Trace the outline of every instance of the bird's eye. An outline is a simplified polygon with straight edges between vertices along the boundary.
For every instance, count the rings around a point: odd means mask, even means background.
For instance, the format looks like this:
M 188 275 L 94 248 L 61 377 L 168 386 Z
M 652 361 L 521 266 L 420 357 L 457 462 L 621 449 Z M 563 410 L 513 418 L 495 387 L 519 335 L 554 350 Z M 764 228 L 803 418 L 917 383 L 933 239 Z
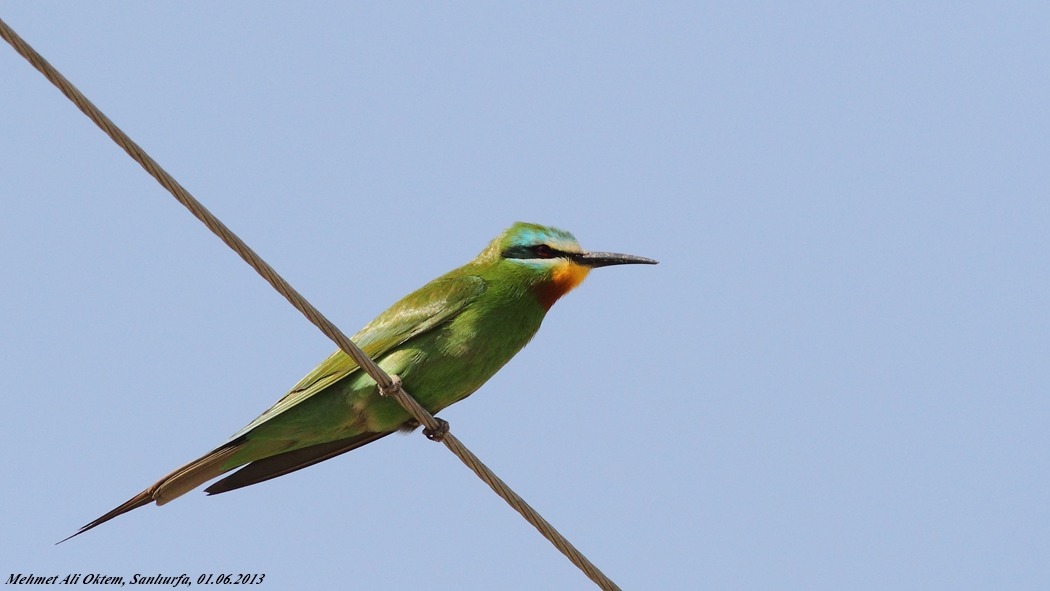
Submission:
M 535 247 L 535 251 L 538 256 L 542 258 L 549 258 L 552 256 L 553 252 L 552 248 L 545 244 L 540 244 Z

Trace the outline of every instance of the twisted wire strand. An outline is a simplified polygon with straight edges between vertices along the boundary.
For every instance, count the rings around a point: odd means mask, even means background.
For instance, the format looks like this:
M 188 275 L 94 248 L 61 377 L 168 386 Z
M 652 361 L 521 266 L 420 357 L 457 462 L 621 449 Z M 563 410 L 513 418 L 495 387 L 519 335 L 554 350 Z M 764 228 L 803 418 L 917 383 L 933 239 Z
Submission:
M 209 211 L 105 115 L 71 83 L 0 19 L 0 36 L 41 73 L 197 218 L 254 269 L 276 290 L 375 380 L 383 393 L 396 399 L 414 418 L 433 432 L 440 430 L 441 423 L 402 388 L 400 379 L 392 378 L 338 328 L 300 294 L 254 251 Z M 439 440 L 532 525 L 589 578 L 605 591 L 620 591 L 619 587 L 586 558 L 563 536 L 449 432 Z

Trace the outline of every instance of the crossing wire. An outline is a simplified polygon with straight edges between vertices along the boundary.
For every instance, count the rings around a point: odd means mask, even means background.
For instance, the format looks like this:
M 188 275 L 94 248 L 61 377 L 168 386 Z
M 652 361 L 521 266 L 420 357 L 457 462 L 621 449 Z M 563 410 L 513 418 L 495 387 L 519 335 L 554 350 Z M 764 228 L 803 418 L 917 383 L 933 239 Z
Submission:
M 92 103 L 71 83 L 0 19 L 0 36 L 41 73 L 194 215 L 255 270 L 274 288 L 376 381 L 382 394 L 396 399 L 420 424 L 425 425 L 428 437 L 443 443 L 502 498 L 531 524 L 589 578 L 605 591 L 620 591 L 619 587 L 586 558 L 563 536 L 451 434 L 446 423 L 434 417 L 403 389 L 399 378 L 389 375 L 311 304 L 245 243 L 211 213 Z

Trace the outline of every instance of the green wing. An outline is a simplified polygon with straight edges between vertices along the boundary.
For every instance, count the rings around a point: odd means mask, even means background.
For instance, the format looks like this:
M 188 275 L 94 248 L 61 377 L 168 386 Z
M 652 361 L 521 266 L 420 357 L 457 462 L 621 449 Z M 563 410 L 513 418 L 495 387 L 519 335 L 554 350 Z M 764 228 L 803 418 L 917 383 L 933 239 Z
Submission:
M 437 279 L 402 299 L 377 317 L 351 339 L 374 360 L 413 337 L 424 333 L 456 316 L 470 303 L 483 293 L 485 288 L 484 280 L 476 276 L 458 276 Z M 289 392 L 270 408 L 231 438 L 237 438 L 358 370 L 358 365 L 341 350 L 337 350 L 293 387 Z

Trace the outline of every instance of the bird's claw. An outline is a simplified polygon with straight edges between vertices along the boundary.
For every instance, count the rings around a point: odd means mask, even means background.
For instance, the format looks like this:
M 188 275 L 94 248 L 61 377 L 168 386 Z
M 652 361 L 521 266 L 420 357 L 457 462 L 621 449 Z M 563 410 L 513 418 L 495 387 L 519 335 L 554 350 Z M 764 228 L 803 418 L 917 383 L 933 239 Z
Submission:
M 431 441 L 441 442 L 449 432 L 449 423 L 441 418 L 435 417 L 434 418 L 438 425 L 436 430 L 432 430 L 424 427 L 423 434 Z

